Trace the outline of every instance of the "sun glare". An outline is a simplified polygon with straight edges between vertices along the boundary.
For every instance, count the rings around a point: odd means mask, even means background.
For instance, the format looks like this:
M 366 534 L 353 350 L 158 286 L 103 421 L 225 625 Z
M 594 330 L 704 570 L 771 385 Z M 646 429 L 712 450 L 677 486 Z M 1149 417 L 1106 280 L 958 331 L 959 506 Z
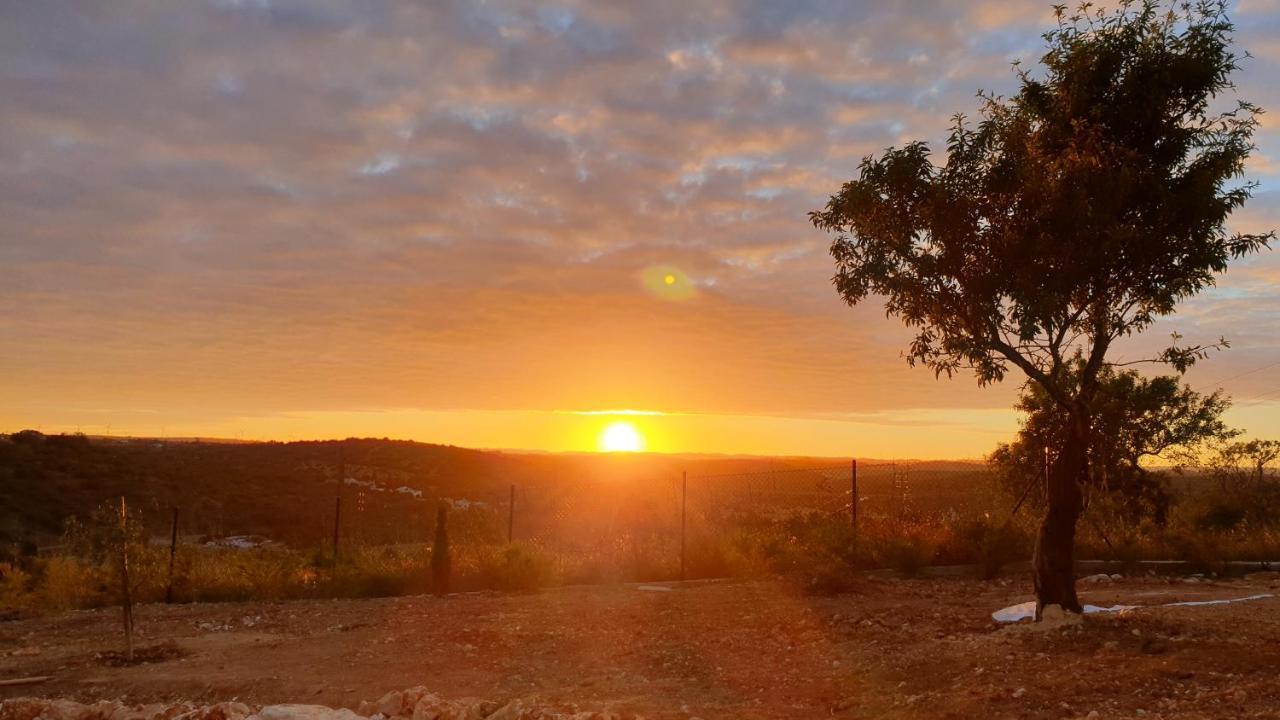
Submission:
M 611 423 L 604 428 L 599 437 L 599 446 L 601 451 L 608 452 L 638 452 L 644 450 L 644 440 L 640 433 L 632 423 L 624 421 L 617 421 Z

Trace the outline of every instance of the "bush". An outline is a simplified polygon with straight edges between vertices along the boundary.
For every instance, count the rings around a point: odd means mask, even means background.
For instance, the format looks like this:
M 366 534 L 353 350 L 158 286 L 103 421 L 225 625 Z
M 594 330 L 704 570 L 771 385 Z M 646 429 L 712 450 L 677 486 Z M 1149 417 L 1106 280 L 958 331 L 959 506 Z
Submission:
M 57 610 L 66 610 L 105 605 L 118 600 L 118 589 L 108 589 L 109 577 L 103 567 L 90 565 L 74 557 L 54 556 L 41 563 L 37 596 L 42 607 Z
M 801 590 L 807 594 L 817 596 L 831 596 L 849 593 L 856 589 L 856 577 L 854 568 L 846 561 L 828 554 L 813 557 L 795 577 L 801 582 Z
M 979 564 L 984 579 L 991 579 L 998 576 L 1003 566 L 1008 563 L 1029 558 L 1031 554 L 1031 542 L 1027 533 L 1021 528 L 1011 523 L 1003 523 L 992 521 L 988 515 L 979 518 L 959 521 L 952 526 L 952 551 L 960 562 Z
M 480 581 L 485 587 L 497 589 L 508 592 L 533 592 L 541 589 L 550 584 L 552 564 L 547 556 L 531 547 L 513 542 L 482 558 L 479 570 Z
M 917 533 L 881 538 L 872 552 L 878 563 L 884 567 L 895 569 L 907 576 L 915 576 L 931 564 L 934 556 L 935 548 L 927 539 Z
M 857 564 L 856 534 L 846 518 L 819 514 L 806 514 L 791 517 L 780 525 L 759 527 L 751 533 L 741 536 L 737 542 L 738 556 L 750 575 L 771 572 L 784 576 L 808 594 L 831 595 L 847 592 L 853 589 Z
M 7 563 L 0 563 L 0 615 L 16 612 L 27 607 L 30 599 L 30 587 L 32 579 L 31 575 L 14 565 Z
M 1212 532 L 1232 530 L 1242 526 L 1245 522 L 1248 514 L 1247 509 L 1234 503 L 1219 501 L 1210 504 L 1198 518 L 1197 525 L 1201 530 Z
M 1226 571 L 1226 558 L 1223 548 L 1222 538 L 1216 533 L 1179 530 L 1168 534 L 1167 541 L 1176 558 L 1187 562 L 1192 570 L 1198 572 L 1220 574 Z

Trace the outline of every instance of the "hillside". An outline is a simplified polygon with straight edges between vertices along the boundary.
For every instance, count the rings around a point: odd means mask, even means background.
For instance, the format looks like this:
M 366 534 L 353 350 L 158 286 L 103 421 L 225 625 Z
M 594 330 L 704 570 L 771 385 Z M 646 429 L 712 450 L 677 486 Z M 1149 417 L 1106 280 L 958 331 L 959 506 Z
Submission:
M 551 492 L 583 494 L 583 484 L 603 483 L 605 487 L 655 486 L 672 487 L 681 474 L 758 473 L 797 467 L 829 467 L 842 476 L 843 462 L 829 459 L 724 457 L 644 454 L 630 455 L 511 453 L 381 439 L 276 443 L 247 443 L 101 438 L 22 431 L 0 439 L 0 543 L 56 543 L 66 517 L 88 515 L 98 504 L 124 496 L 139 510 L 153 535 L 166 534 L 172 507 L 181 508 L 183 535 L 259 534 L 295 545 L 312 545 L 330 537 L 336 496 L 343 496 L 344 529 L 357 523 L 360 536 L 371 541 L 425 540 L 436 498 L 466 499 L 505 508 L 510 486 L 517 485 L 521 500 L 550 498 Z M 973 464 L 947 463 L 949 470 L 974 469 Z

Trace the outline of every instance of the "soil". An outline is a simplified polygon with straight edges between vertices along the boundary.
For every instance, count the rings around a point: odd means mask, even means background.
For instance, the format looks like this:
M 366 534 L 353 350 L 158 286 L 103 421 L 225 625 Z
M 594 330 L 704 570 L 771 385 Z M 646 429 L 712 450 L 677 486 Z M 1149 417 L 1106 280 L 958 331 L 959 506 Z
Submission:
M 135 611 L 141 662 L 122 663 L 121 611 L 109 608 L 0 622 L 0 679 L 49 674 L 43 684 L 0 688 L 0 699 L 34 695 L 82 700 L 307 703 L 353 708 L 390 690 L 423 685 L 445 698 L 528 699 L 547 706 L 609 711 L 652 718 L 1280 718 L 1280 597 L 1222 605 L 1146 608 L 1063 623 L 999 626 L 989 616 L 995 609 L 1031 599 L 1027 580 L 900 579 L 864 578 L 855 592 L 835 597 L 807 597 L 780 580 L 681 583 L 666 591 L 635 585 L 561 588 L 530 595 L 475 594 L 356 600 L 139 606 Z M 1200 582 L 1150 577 L 1081 585 L 1081 602 L 1102 606 L 1233 598 L 1265 593 L 1280 595 L 1280 573 L 1262 573 L 1235 580 Z

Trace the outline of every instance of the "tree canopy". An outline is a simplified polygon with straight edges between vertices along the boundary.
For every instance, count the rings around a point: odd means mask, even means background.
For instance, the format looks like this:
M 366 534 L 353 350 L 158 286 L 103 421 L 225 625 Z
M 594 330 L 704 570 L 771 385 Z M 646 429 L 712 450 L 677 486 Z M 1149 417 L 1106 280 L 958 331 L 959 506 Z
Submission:
M 1264 248 L 1275 233 L 1229 233 L 1226 218 L 1249 198 L 1254 184 L 1231 182 L 1242 173 L 1260 110 L 1244 100 L 1215 110 L 1240 59 L 1229 47 L 1232 28 L 1221 1 L 1163 8 L 1156 2 L 1125 3 L 1114 15 L 1086 11 L 1068 18 L 1059 6 L 1057 27 L 1047 33 L 1042 78 L 1018 67 L 1020 90 L 1010 98 L 984 94 L 978 123 L 955 115 L 942 165 L 935 164 L 929 144 L 917 141 L 862 160 L 858 179 L 847 182 L 811 220 L 819 228 L 834 232 L 835 288 L 852 305 L 872 294 L 885 296 L 886 312 L 918 330 L 907 358 L 947 375 L 971 367 L 981 384 L 1002 379 L 1012 364 L 1036 381 L 1059 405 L 1072 403 L 1064 375 L 1076 354 L 1085 361 L 1075 391 L 1088 395 L 1112 345 L 1119 338 L 1142 331 L 1184 299 L 1211 285 L 1230 260 Z M 1206 345 L 1176 346 L 1153 358 L 1183 369 L 1203 353 Z

